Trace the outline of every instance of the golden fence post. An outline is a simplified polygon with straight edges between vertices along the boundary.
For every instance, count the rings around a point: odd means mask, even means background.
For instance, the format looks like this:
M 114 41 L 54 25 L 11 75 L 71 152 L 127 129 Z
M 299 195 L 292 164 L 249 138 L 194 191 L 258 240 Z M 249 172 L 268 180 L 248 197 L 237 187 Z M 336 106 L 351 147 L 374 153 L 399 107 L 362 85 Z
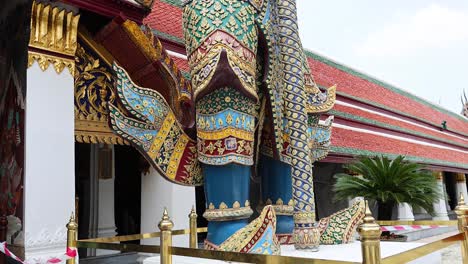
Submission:
M 70 248 L 76 248 L 77 234 L 78 230 L 78 226 L 75 220 L 75 216 L 74 213 L 72 213 L 69 221 L 67 225 L 66 224 L 67 232 L 67 249 Z M 69 259 L 65 262 L 68 264 L 75 264 L 75 258 L 71 258 L 73 259 Z
M 462 193 L 461 192 L 459 201 L 457 206 L 455 209 L 456 215 L 457 213 L 458 226 L 459 232 L 463 233 L 464 235 L 464 239 L 461 244 L 463 263 L 468 263 L 468 236 L 466 228 L 468 225 L 468 207 L 465 203 L 464 198 Z
M 368 201 L 366 201 L 365 204 L 366 208 L 365 212 L 365 216 L 362 224 L 358 227 L 357 231 L 359 232 L 361 241 L 362 257 L 362 263 L 367 264 L 378 264 L 381 262 L 380 247 L 380 243 L 381 227 L 375 221 L 369 208 Z
M 195 209 L 195 207 L 193 206 L 189 215 L 189 226 L 190 230 L 189 247 L 192 248 L 196 248 L 198 247 L 197 234 L 197 215 Z
M 172 221 L 170 219 L 168 215 L 167 209 L 165 207 L 162 219 L 159 223 L 158 226 L 161 232 L 160 241 L 160 264 L 172 264 L 172 256 L 170 247 L 172 246 L 172 229 L 174 225 Z

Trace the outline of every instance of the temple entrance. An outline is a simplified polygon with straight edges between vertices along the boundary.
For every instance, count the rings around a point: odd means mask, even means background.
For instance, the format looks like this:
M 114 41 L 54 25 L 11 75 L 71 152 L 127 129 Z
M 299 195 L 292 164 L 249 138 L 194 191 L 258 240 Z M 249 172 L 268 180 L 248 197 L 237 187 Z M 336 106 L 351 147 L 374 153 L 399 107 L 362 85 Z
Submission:
M 447 198 L 448 206 L 447 208 L 449 211 L 453 211 L 457 205 L 458 201 L 458 196 L 456 186 L 457 182 L 456 181 L 456 176 L 454 173 L 448 172 L 444 172 L 444 181 L 448 199 Z
M 100 144 L 89 144 L 75 143 L 75 173 L 76 209 L 78 213 L 79 239 L 86 238 L 106 237 L 140 233 L 141 201 L 141 170 L 139 164 L 141 164 L 141 156 L 134 148 L 127 146 Z M 84 249 L 79 252 L 81 258 L 98 256 L 117 253 L 113 251 Z M 139 241 L 133 241 L 131 243 L 139 243 Z
M 342 164 L 336 163 L 332 163 L 318 162 L 314 164 L 314 186 L 316 205 L 316 215 L 317 219 L 323 218 L 328 216 L 344 208 L 348 207 L 348 201 L 335 201 L 334 198 L 335 192 L 333 191 L 333 187 L 336 182 L 334 175 L 338 173 L 344 173 L 345 171 Z

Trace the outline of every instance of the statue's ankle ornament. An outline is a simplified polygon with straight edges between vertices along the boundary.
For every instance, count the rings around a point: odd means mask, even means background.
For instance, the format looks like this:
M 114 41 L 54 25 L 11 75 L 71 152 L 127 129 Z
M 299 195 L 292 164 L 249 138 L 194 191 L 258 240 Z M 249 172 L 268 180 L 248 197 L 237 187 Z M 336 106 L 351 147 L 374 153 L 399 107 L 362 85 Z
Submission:
M 319 250 L 320 238 L 320 233 L 319 229 L 315 226 L 315 214 L 312 212 L 302 212 L 300 213 L 295 213 L 294 216 L 295 225 L 293 233 L 293 238 L 295 249 L 300 250 L 305 250 L 314 252 Z

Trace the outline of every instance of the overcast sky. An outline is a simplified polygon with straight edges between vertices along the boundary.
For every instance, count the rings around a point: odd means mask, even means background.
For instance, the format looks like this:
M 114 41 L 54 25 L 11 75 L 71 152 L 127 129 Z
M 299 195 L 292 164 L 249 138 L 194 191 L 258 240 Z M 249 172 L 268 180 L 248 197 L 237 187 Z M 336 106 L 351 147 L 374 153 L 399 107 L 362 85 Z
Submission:
M 336 61 L 405 90 L 459 114 L 462 108 L 460 98 L 464 88 L 468 95 L 468 0 L 425 1 L 421 0 L 400 0 L 386 1 L 364 0 L 297 0 L 300 31 L 304 47 Z

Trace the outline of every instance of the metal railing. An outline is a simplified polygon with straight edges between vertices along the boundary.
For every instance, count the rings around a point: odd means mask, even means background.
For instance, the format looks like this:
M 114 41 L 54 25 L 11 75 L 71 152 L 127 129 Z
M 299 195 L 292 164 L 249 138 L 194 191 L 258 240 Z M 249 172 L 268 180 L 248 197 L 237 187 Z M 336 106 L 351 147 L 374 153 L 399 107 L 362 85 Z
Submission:
M 463 263 L 468 263 L 468 208 L 462 196 L 455 210 L 457 215 L 457 221 L 375 221 L 366 203 L 366 214 L 362 224 L 358 228 L 361 242 L 362 264 L 377 264 L 406 263 L 457 243 L 461 242 Z M 160 257 L 160 264 L 172 264 L 172 256 L 178 256 L 249 263 L 286 264 L 294 263 L 311 264 L 345 264 L 357 262 L 305 258 L 244 253 L 210 250 L 201 249 L 197 248 L 197 234 L 207 232 L 207 228 L 197 228 L 197 215 L 192 207 L 189 217 L 189 229 L 179 230 L 172 230 L 173 223 L 165 209 L 162 219 L 158 225 L 160 232 L 92 239 L 77 240 L 77 225 L 72 216 L 67 226 L 68 230 L 67 247 L 72 248 L 91 248 L 113 250 L 125 252 L 158 253 Z M 382 258 L 380 241 L 381 229 L 379 223 L 383 225 L 414 224 L 445 225 L 457 225 L 460 233 L 398 254 Z M 160 238 L 160 246 L 149 245 L 117 244 L 119 242 L 153 238 Z M 189 235 L 189 248 L 177 247 L 172 246 L 172 237 L 177 235 Z M 66 264 L 75 264 L 75 259 L 69 259 Z

